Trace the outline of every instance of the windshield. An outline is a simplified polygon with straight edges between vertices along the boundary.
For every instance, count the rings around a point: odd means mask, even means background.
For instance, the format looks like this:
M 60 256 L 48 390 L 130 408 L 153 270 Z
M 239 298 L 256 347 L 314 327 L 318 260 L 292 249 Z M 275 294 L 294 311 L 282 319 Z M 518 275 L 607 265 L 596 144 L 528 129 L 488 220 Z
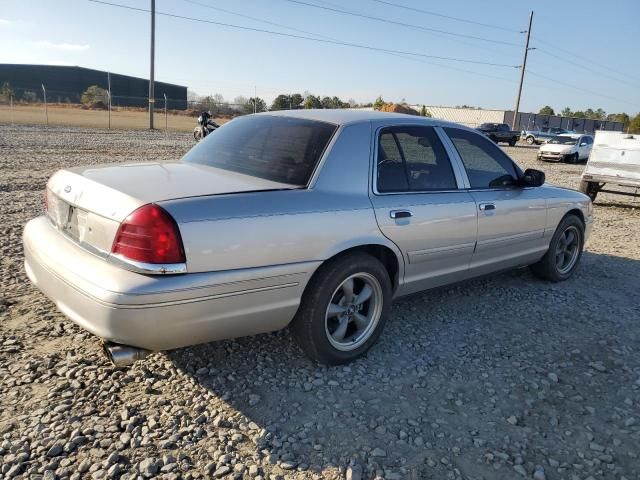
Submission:
M 232 171 L 277 182 L 300 186 L 307 184 L 318 162 L 337 127 L 332 124 L 304 119 L 265 115 L 255 116 L 251 115 L 235 119 L 208 136 L 191 150 L 182 158 L 183 162 L 205 165 Z
M 548 143 L 550 144 L 569 145 L 573 145 L 577 144 L 578 139 L 570 137 L 564 136 L 556 136 L 551 139 L 550 139 Z
M 497 124 L 489 123 L 483 123 L 477 128 L 482 129 L 492 129 L 496 128 Z

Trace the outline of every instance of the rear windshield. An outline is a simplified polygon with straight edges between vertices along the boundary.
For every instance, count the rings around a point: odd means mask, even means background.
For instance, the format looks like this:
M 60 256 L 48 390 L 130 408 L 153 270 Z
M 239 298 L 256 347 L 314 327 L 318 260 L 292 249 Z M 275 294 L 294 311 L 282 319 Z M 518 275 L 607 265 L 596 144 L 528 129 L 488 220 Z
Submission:
M 556 136 L 549 140 L 549 144 L 571 145 L 575 145 L 579 139 L 570 137 L 562 136 Z
M 211 166 L 277 182 L 300 186 L 306 185 L 337 127 L 333 124 L 303 119 L 266 115 L 252 116 L 236 118 L 209 135 L 182 158 L 183 162 Z

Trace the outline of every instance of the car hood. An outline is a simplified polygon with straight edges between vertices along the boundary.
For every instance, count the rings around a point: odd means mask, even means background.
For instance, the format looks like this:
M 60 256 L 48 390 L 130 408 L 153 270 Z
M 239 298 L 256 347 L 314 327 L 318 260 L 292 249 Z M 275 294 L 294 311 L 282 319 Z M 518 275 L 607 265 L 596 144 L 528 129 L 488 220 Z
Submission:
M 541 152 L 560 153 L 571 153 L 575 146 L 576 145 L 572 145 L 550 144 L 548 143 L 543 145 L 540 150 Z

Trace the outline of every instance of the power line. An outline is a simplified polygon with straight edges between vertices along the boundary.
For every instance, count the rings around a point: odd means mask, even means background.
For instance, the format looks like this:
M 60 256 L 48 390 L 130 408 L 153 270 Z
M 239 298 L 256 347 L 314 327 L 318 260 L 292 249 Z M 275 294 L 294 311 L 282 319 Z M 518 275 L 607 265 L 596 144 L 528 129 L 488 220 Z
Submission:
M 260 22 L 312 35 L 336 41 L 342 41 L 339 39 L 305 30 L 295 28 L 288 25 L 274 22 L 264 19 L 243 14 L 233 11 L 216 7 L 193 0 L 183 0 L 186 2 L 206 8 L 238 16 Z M 508 82 L 512 84 L 513 80 L 481 72 L 446 65 L 421 59 L 406 55 L 392 53 L 388 53 L 389 55 L 411 61 L 437 66 L 443 68 L 476 75 Z M 328 2 L 322 2 L 332 5 L 334 5 Z
M 407 10 L 447 19 L 462 22 L 464 23 L 477 25 L 485 27 L 509 32 L 516 33 L 523 33 L 522 31 L 497 25 L 480 22 L 447 15 L 403 5 L 381 0 L 369 0 L 374 2 L 394 7 Z
M 616 81 L 634 86 L 637 86 L 637 82 L 632 82 L 625 80 L 619 78 L 614 76 L 609 75 L 598 70 L 593 69 L 582 64 L 571 60 L 565 57 L 560 56 L 552 53 L 544 49 L 536 48 L 536 51 L 540 52 L 544 54 L 575 66 L 582 69 L 589 71 L 596 74 Z
M 628 73 L 621 70 L 614 69 L 608 66 L 601 63 L 597 62 L 592 59 L 574 52 L 567 50 L 553 43 L 536 37 L 531 37 L 534 41 L 550 47 L 557 51 L 563 52 L 573 57 L 585 60 L 588 63 L 599 66 L 608 70 L 622 75 L 633 79 L 638 82 L 640 82 L 640 78 L 629 76 Z
M 206 4 L 193 0 L 182 0 L 188 3 L 213 10 L 223 12 L 232 15 L 270 25 L 276 26 L 290 30 L 332 40 L 337 40 L 333 38 L 323 35 L 282 24 L 236 12 L 222 8 Z
M 529 74 L 563 86 L 569 88 L 573 90 L 580 90 L 590 94 L 627 104 L 632 103 L 625 100 L 611 96 L 607 95 L 594 91 L 590 90 L 571 84 L 566 83 L 558 80 L 554 78 L 543 75 L 529 70 Z M 639 105 L 638 103 L 634 105 Z
M 334 12 L 363 18 L 413 29 L 453 36 L 498 44 L 521 47 L 520 45 L 512 42 L 507 42 L 498 40 L 452 32 L 426 27 L 419 25 L 400 22 L 379 17 L 358 13 L 352 12 L 345 10 L 306 2 L 299 0 L 284 0 L 291 3 Z
M 284 37 L 293 38 L 323 43 L 350 47 L 395 54 L 408 55 L 439 60 L 490 66 L 512 68 L 519 68 L 519 66 L 506 64 L 480 61 L 459 58 L 424 54 L 416 52 L 412 52 L 375 47 L 363 44 L 310 37 L 263 29 L 220 22 L 204 19 L 156 11 L 156 15 L 209 24 L 250 31 Z M 129 10 L 148 13 L 151 10 L 99 0 L 88 0 L 89 2 L 121 8 Z

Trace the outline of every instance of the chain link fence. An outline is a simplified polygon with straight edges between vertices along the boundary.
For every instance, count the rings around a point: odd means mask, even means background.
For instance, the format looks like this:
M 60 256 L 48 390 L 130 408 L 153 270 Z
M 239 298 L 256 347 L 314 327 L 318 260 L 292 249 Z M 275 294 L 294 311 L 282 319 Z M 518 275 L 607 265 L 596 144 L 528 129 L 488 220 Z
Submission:
M 82 93 L 68 91 L 48 90 L 44 84 L 40 89 L 13 87 L 0 91 L 0 123 L 11 124 L 74 126 L 94 128 L 133 129 L 149 129 L 149 101 L 147 97 L 112 95 L 106 90 L 98 88 Z M 214 101 L 212 97 L 189 101 L 168 97 L 159 91 L 154 103 L 154 128 L 171 130 L 192 131 L 196 125 L 198 115 L 203 111 L 209 111 L 218 123 L 223 123 L 236 116 L 255 112 L 255 107 L 251 101 L 241 104 Z

